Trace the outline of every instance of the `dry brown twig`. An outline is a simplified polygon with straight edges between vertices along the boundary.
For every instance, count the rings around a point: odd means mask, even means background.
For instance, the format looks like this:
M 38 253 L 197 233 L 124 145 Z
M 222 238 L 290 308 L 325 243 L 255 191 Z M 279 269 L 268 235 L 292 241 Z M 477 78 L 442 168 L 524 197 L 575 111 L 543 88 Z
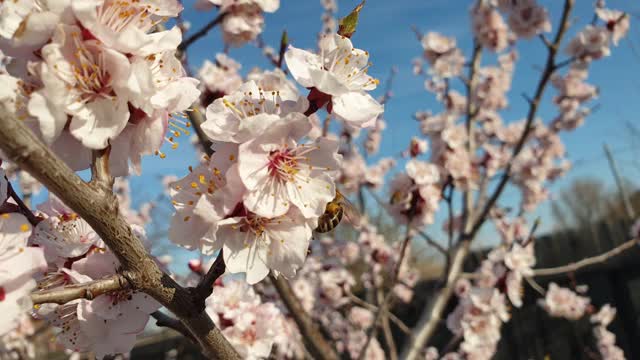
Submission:
M 34 292 L 30 295 L 33 304 L 39 304 L 50 303 L 63 304 L 78 299 L 83 299 L 92 300 L 98 296 L 115 291 L 120 291 L 129 289 L 130 285 L 126 278 L 119 274 L 115 274 L 107 278 L 81 284 L 71 285 L 53 289 Z

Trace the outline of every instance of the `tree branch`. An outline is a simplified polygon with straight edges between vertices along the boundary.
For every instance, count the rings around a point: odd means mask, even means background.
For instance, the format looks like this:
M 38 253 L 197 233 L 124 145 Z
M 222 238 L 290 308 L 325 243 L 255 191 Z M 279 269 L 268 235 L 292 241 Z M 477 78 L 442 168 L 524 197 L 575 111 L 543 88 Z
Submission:
M 336 352 L 333 348 L 326 340 L 321 333 L 319 329 L 304 309 L 292 290 L 288 282 L 281 275 L 278 278 L 270 277 L 273 284 L 280 296 L 280 297 L 294 319 L 302 335 L 305 346 L 315 359 L 337 360 L 338 356 Z
M 15 201 L 18 206 L 20 213 L 24 215 L 32 226 L 36 226 L 39 222 L 38 218 L 34 214 L 15 191 L 12 186 L 12 184 L 8 181 L 8 195 Z
M 190 339 L 192 342 L 197 343 L 193 336 L 187 328 L 178 320 L 174 318 L 159 311 L 154 311 L 151 315 L 156 321 L 156 326 L 160 327 L 164 327 L 172 329 L 177 332 Z
M 122 274 L 128 281 L 132 288 L 147 293 L 175 314 L 191 332 L 198 341 L 207 357 L 239 359 L 239 356 L 213 323 L 205 312 L 203 303 L 195 303 L 189 291 L 178 284 L 169 276 L 162 271 L 145 249 L 141 241 L 135 236 L 119 211 L 117 200 L 113 192 L 105 193 L 86 183 L 79 177 L 29 130 L 24 124 L 2 105 L 0 105 L 0 149 L 13 161 L 33 176 L 89 223 L 92 227 L 118 258 L 122 268 Z
M 194 131 L 195 130 L 204 153 L 209 156 L 213 155 L 213 151 L 211 147 L 212 143 L 204 132 L 201 127 L 204 120 L 202 113 L 199 109 L 198 103 L 193 106 L 194 107 L 193 111 L 190 111 L 187 113 Z
M 78 299 L 83 299 L 92 300 L 101 295 L 114 291 L 129 289 L 130 285 L 126 278 L 118 273 L 107 278 L 81 284 L 72 285 L 41 291 L 34 292 L 30 295 L 33 304 L 53 303 L 62 304 Z
M 223 275 L 226 270 L 222 249 L 221 249 L 218 255 L 208 271 L 200 281 L 194 289 L 195 295 L 199 297 L 203 302 L 207 298 L 212 294 L 213 286 L 215 282 L 219 277 Z
M 178 52 L 182 53 L 186 51 L 188 47 L 198 40 L 203 37 L 212 29 L 218 25 L 225 19 L 226 13 L 223 12 L 218 14 L 215 18 L 198 31 L 190 36 L 181 43 L 178 47 Z
M 640 244 L 640 239 L 636 238 L 624 243 L 606 252 L 599 255 L 583 259 L 577 262 L 558 267 L 535 269 L 533 271 L 533 276 L 538 277 L 548 276 L 566 273 L 576 272 L 590 266 L 606 262 L 611 259 Z
M 538 83 L 534 98 L 530 101 L 525 127 L 521 136 L 513 151 L 511 158 L 497 187 L 479 214 L 473 221 L 473 226 L 465 227 L 465 231 L 460 235 L 461 240 L 454 255 L 445 286 L 436 296 L 435 300 L 421 316 L 416 327 L 413 332 L 414 336 L 406 343 L 401 359 L 414 360 L 418 358 L 422 349 L 432 337 L 442 317 L 448 303 L 453 293 L 453 287 L 462 270 L 464 261 L 468 254 L 472 241 L 483 224 L 486 218 L 502 193 L 510 177 L 510 173 L 513 162 L 523 148 L 527 138 L 532 129 L 532 125 L 545 89 L 550 80 L 551 76 L 556 69 L 555 58 L 564 35 L 569 27 L 569 17 L 575 0 L 565 0 L 559 27 L 552 45 L 548 47 L 548 54 L 545 69 Z
M 91 174 L 92 174 L 90 183 L 94 186 L 108 192 L 112 191 L 114 182 L 114 178 L 110 175 L 109 162 L 111 147 L 110 144 L 108 147 L 102 150 L 93 150 L 92 155 Z

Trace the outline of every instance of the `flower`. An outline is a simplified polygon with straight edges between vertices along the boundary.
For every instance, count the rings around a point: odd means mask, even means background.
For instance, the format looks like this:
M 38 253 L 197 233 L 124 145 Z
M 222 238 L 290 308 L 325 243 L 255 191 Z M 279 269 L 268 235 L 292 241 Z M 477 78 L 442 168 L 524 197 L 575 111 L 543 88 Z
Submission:
M 130 74 L 131 66 L 126 56 L 101 44 L 95 40 L 84 40 L 81 27 L 67 25 L 59 25 L 51 42 L 42 48 L 42 55 L 44 62 L 40 64 L 39 71 L 44 87 L 35 93 L 39 95 L 29 101 L 29 112 L 38 118 L 44 139 L 50 143 L 59 137 L 67 122 L 67 115 L 72 116 L 68 131 L 90 149 L 101 149 L 106 147 L 110 139 L 114 139 L 125 127 L 129 118 L 127 84 Z M 38 97 L 45 99 L 37 101 Z
M 551 31 L 551 25 L 547 10 L 543 7 L 537 4 L 535 0 L 518 0 L 513 3 L 509 10 L 508 22 L 511 30 L 517 35 L 524 38 L 530 38 L 543 32 L 547 32 Z
M 575 36 L 566 47 L 565 52 L 570 56 L 584 60 L 596 60 L 610 55 L 610 50 L 609 45 L 610 37 L 607 29 L 591 25 L 587 25 L 584 29 Z
M 589 298 L 583 297 L 578 295 L 574 292 L 567 288 L 559 287 L 556 283 L 550 283 L 544 299 L 539 300 L 540 305 L 553 317 L 563 317 L 572 320 L 577 320 L 583 316 L 590 302 Z
M 191 169 L 187 176 L 171 184 L 170 196 L 176 211 L 173 216 L 169 230 L 169 239 L 173 242 L 188 249 L 198 249 L 207 255 L 211 255 L 215 251 L 223 246 L 215 241 L 215 232 L 217 228 L 217 221 L 232 211 L 239 199 L 243 188 L 236 186 L 224 188 L 229 180 L 230 169 L 237 161 L 237 144 L 226 143 L 215 145 L 216 151 L 212 156 L 208 163 Z M 234 166 L 236 175 L 238 166 Z
M 606 27 L 610 34 L 613 44 L 617 46 L 619 42 L 619 40 L 627 35 L 630 26 L 630 22 L 629 15 L 620 11 L 602 8 L 598 8 L 595 10 L 597 17 L 606 23 Z
M 269 356 L 273 344 L 284 329 L 285 320 L 280 311 L 273 303 L 263 303 L 250 286 L 240 281 L 232 281 L 214 286 L 212 295 L 205 300 L 206 306 L 205 310 L 221 330 L 223 334 L 240 354 L 245 359 L 256 359 L 265 358 Z
M 27 241 L 32 231 L 32 227 L 23 215 L 16 213 L 6 213 L 0 215 L 0 310 L 3 314 L 0 320 L 0 335 L 4 335 L 18 326 L 23 313 L 30 309 L 32 304 L 29 295 L 36 285 L 33 275 L 46 271 L 47 265 L 42 248 L 27 247 Z
M 509 30 L 500 13 L 495 9 L 483 3 L 480 3 L 472 9 L 472 29 L 479 43 L 483 46 L 495 52 L 500 52 L 506 48 L 509 44 Z
M 331 96 L 331 104 L 328 109 L 333 114 L 350 125 L 357 127 L 368 127 L 374 125 L 377 118 L 384 110 L 383 106 L 365 92 L 375 89 L 379 81 L 368 75 L 367 70 L 370 65 L 368 52 L 354 48 L 350 39 L 334 34 L 323 36 L 320 42 L 320 55 L 315 54 L 290 46 L 285 54 L 285 59 L 292 75 L 298 83 L 307 88 L 315 88 L 318 92 Z
M 0 8 L 0 47 L 5 55 L 31 59 L 35 58 L 34 52 L 49 40 L 57 25 L 61 23 L 72 24 L 75 20 L 69 10 L 71 0 L 18 0 L 16 1 L 4 2 Z
M 296 272 L 303 264 L 306 257 L 313 230 L 316 226 L 316 219 L 307 219 L 295 208 L 291 208 L 288 212 L 282 216 L 271 218 L 261 217 L 252 213 L 248 213 L 244 216 L 237 216 L 218 221 L 217 239 L 224 239 L 224 246 L 223 251 L 225 263 L 230 273 L 246 273 L 246 281 L 250 284 L 254 284 L 265 278 L 272 269 L 276 275 L 281 274 L 287 278 L 292 278 Z
M 216 55 L 216 60 L 215 64 L 208 60 L 205 60 L 198 73 L 198 77 L 201 79 L 205 92 L 205 97 L 209 97 L 214 99 L 231 93 L 237 90 L 243 83 L 241 75 L 238 72 L 242 66 L 225 54 L 220 53 Z M 204 103 L 207 105 L 213 100 L 209 100 Z
M 223 38 L 225 43 L 232 46 L 240 46 L 249 41 L 254 39 L 262 32 L 264 23 L 263 12 L 275 12 L 279 7 L 280 0 L 209 0 L 211 3 L 220 7 L 220 12 L 227 13 L 222 21 Z M 203 8 L 202 4 L 198 5 Z
M 608 304 L 604 304 L 600 309 L 597 314 L 591 315 L 590 320 L 593 323 L 599 324 L 606 327 L 612 322 L 615 317 L 616 313 L 616 308 L 615 308 Z
M 181 30 L 176 26 L 169 30 L 150 33 L 158 23 L 162 22 L 164 18 L 175 17 L 182 11 L 182 6 L 178 0 L 153 0 L 131 1 L 105 0 L 88 0 L 86 1 L 72 1 L 71 5 L 75 16 L 86 31 L 91 37 L 95 37 L 107 47 L 122 53 L 144 56 L 170 50 L 175 50 L 182 40 Z
M 242 181 L 248 192 L 244 196 L 244 204 L 249 211 L 264 217 L 277 217 L 285 214 L 293 204 L 307 218 L 316 218 L 323 214 L 327 203 L 335 197 L 335 180 L 341 157 L 337 152 L 339 142 L 322 137 L 310 144 L 299 144 L 298 140 L 311 130 L 311 125 L 307 117 L 299 113 L 294 113 L 274 123 L 260 135 L 239 146 L 238 169 Z
M 299 97 L 294 100 L 283 100 L 280 96 L 278 90 L 265 91 L 254 81 L 249 81 L 231 94 L 215 100 L 206 110 L 206 121 L 202 124 L 202 128 L 209 138 L 215 141 L 242 143 L 247 141 L 262 133 L 280 118 L 287 118 L 300 117 L 309 105 L 305 98 Z

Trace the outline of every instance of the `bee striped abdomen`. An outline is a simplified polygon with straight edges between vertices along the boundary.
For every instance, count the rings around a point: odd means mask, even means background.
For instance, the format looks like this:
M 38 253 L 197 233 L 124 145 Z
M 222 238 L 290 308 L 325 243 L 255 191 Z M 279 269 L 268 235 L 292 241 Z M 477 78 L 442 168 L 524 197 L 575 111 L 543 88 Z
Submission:
M 316 228 L 316 232 L 321 233 L 325 233 L 331 231 L 341 222 L 344 212 L 341 206 L 331 207 L 328 206 L 327 210 L 333 210 L 331 211 L 327 211 L 319 217 L 318 222 L 318 227 Z

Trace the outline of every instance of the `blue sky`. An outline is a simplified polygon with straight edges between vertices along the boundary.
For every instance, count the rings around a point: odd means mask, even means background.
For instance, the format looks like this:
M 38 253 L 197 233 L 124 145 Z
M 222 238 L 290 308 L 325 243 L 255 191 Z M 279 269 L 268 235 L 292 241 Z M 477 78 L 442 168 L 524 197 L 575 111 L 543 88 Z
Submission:
M 421 54 L 421 47 L 410 27 L 415 24 L 422 32 L 435 31 L 457 38 L 459 45 L 468 56 L 471 42 L 467 10 L 472 1 L 453 0 L 368 0 L 362 13 L 358 30 L 353 39 L 355 46 L 369 51 L 373 65 L 369 73 L 384 81 L 392 66 L 397 66 L 399 70 L 393 90 L 394 96 L 386 106 L 385 116 L 388 126 L 384 134 L 380 155 L 372 159 L 396 154 L 405 148 L 411 136 L 420 134 L 412 116 L 416 110 L 440 111 L 440 107 L 431 94 L 424 90 L 423 79 L 414 76 L 411 71 L 411 60 Z M 640 135 L 633 136 L 627 127 L 626 122 L 640 125 L 636 117 L 640 110 L 640 31 L 632 21 L 629 37 L 613 50 L 613 56 L 593 65 L 589 81 L 601 87 L 601 97 L 592 104 L 599 104 L 599 110 L 588 119 L 585 126 L 563 137 L 571 160 L 577 165 L 565 179 L 552 186 L 551 190 L 558 190 L 575 178 L 588 176 L 598 178 L 611 186 L 612 178 L 602 151 L 604 141 L 612 147 L 624 177 L 634 180 L 640 173 L 640 162 L 633 162 L 640 149 L 637 145 Z M 287 29 L 291 44 L 304 48 L 314 48 L 317 33 L 321 27 L 320 16 L 322 9 L 319 0 L 282 0 L 280 10 L 273 14 L 266 14 L 266 27 L 263 37 L 268 45 L 277 48 L 282 31 Z M 166 149 L 167 159 L 149 157 L 143 161 L 144 176 L 131 178 L 135 201 L 140 202 L 153 198 L 160 190 L 159 177 L 173 173 L 181 178 L 196 161 L 192 148 L 184 139 L 179 150 Z M 545 51 L 538 39 L 522 42 L 519 48 L 521 61 L 517 63 L 515 76 L 510 98 L 510 107 L 502 113 L 505 121 L 516 121 L 524 116 L 527 104 L 520 93 L 531 94 L 537 81 L 540 67 L 544 62 Z M 189 51 L 189 61 L 195 70 L 205 58 L 211 59 L 223 49 L 220 32 L 215 28 L 210 34 L 193 45 Z M 249 45 L 239 49 L 231 49 L 229 55 L 243 63 L 243 73 L 256 66 L 271 68 L 270 64 L 255 46 Z M 193 32 L 215 16 L 216 12 L 198 12 L 193 9 L 193 1 L 185 1 L 185 18 L 191 22 Z M 591 19 L 593 0 L 577 0 L 577 10 L 572 17 L 577 25 L 570 31 L 569 36 Z M 640 15 L 640 3 L 620 0 L 609 0 L 608 6 Z M 545 121 L 551 120 L 556 113 L 549 100 L 552 92 L 548 91 L 539 115 Z M 555 29 L 563 1 L 539 1 L 551 10 Z M 549 218 L 549 205 L 543 205 L 537 213 L 543 220 L 543 229 L 549 229 L 553 223 Z M 339 0 L 339 15 L 344 15 L 357 4 L 357 0 Z M 482 234 L 483 242 L 495 238 L 491 225 L 486 227 Z M 506 201 L 517 201 L 518 192 L 511 190 L 506 192 Z

